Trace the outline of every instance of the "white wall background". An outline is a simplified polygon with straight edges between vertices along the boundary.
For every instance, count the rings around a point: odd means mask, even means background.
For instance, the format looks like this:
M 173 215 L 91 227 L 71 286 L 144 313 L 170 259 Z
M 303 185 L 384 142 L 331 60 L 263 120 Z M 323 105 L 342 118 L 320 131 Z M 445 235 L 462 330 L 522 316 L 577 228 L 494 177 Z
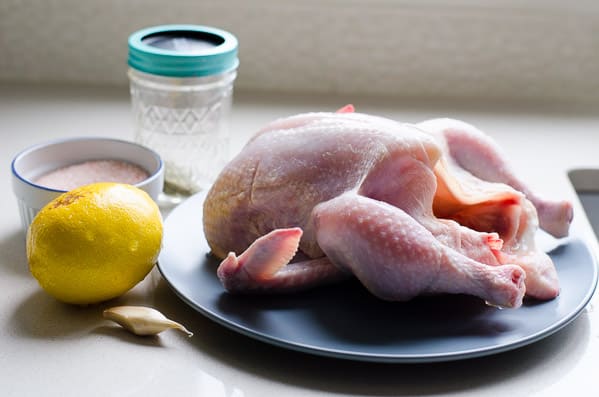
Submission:
M 253 1 L 233 0 L 207 1 L 195 0 L 0 0 L 0 81 L 57 82 L 126 85 L 127 36 L 141 27 L 167 23 L 195 23 L 221 27 L 237 35 L 240 42 L 240 68 L 235 90 L 394 96 L 404 98 L 425 98 L 538 102 L 599 103 L 599 2 L 584 0 L 561 1 L 553 0 L 321 0 L 257 0 Z

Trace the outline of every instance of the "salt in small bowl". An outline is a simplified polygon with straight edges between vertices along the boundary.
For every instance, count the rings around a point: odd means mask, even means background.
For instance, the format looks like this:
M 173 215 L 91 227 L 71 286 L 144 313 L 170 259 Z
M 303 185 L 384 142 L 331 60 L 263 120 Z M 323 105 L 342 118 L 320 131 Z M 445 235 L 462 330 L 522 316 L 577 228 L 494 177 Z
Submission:
M 150 175 L 144 180 L 134 185 L 148 193 L 153 200 L 157 201 L 162 191 L 164 182 L 164 167 L 161 158 L 155 151 L 133 142 L 117 139 L 98 137 L 78 137 L 57 140 L 40 144 L 27 148 L 16 155 L 11 164 L 12 176 L 12 187 L 18 203 L 22 227 L 25 233 L 35 216 L 46 204 L 67 191 L 39 185 L 35 182 L 40 176 L 57 169 L 71 165 L 96 160 L 120 160 L 140 167 Z

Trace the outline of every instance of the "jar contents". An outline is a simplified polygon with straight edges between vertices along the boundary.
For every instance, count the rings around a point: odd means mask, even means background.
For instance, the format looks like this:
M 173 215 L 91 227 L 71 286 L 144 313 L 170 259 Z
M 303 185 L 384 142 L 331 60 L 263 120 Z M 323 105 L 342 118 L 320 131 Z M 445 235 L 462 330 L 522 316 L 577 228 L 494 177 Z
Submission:
M 35 184 L 58 190 L 71 190 L 77 187 L 98 182 L 114 182 L 130 184 L 134 185 L 141 182 L 149 177 L 149 173 L 142 168 L 134 164 L 121 160 L 91 160 L 57 169 L 45 174 L 34 180 Z
M 130 72 L 132 102 L 136 128 L 135 141 L 160 153 L 165 165 L 165 192 L 187 196 L 209 188 L 229 158 L 229 138 L 227 120 L 231 105 L 233 72 L 217 79 L 209 77 L 199 79 L 179 79 L 179 86 L 168 87 L 159 85 L 165 83 L 163 78 L 147 76 L 142 80 L 139 73 Z M 177 79 L 171 78 L 170 83 Z M 161 91 L 155 87 L 161 87 Z

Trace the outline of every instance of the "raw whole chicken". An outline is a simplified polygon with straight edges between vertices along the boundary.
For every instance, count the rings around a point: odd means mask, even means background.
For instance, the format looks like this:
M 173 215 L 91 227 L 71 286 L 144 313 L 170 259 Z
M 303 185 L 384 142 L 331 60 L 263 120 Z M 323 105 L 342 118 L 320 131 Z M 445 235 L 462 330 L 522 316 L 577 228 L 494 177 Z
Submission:
M 223 259 L 216 272 L 225 289 L 233 293 L 260 292 L 268 293 L 296 291 L 354 276 L 373 294 L 385 300 L 405 301 L 422 294 L 462 293 L 480 297 L 491 305 L 515 308 L 521 306 L 524 294 L 544 301 L 560 294 L 557 273 L 551 258 L 535 246 L 534 235 L 539 226 L 556 237 L 566 237 L 572 217 L 570 202 L 545 200 L 528 189 L 510 170 L 499 150 L 490 138 L 472 126 L 456 120 L 436 119 L 414 125 L 354 112 L 350 105 L 335 113 L 326 112 L 302 114 L 274 121 L 254 135 L 239 154 L 225 167 L 207 195 L 204 205 L 204 231 L 213 255 Z

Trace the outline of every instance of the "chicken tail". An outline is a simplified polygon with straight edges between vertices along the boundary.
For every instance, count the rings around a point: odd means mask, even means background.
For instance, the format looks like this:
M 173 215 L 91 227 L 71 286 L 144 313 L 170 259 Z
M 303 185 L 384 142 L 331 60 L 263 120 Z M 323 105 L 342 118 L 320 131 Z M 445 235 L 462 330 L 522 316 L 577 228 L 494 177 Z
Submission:
M 336 111 L 336 113 L 353 113 L 355 112 L 355 108 L 354 105 L 350 104 L 347 104 Z

